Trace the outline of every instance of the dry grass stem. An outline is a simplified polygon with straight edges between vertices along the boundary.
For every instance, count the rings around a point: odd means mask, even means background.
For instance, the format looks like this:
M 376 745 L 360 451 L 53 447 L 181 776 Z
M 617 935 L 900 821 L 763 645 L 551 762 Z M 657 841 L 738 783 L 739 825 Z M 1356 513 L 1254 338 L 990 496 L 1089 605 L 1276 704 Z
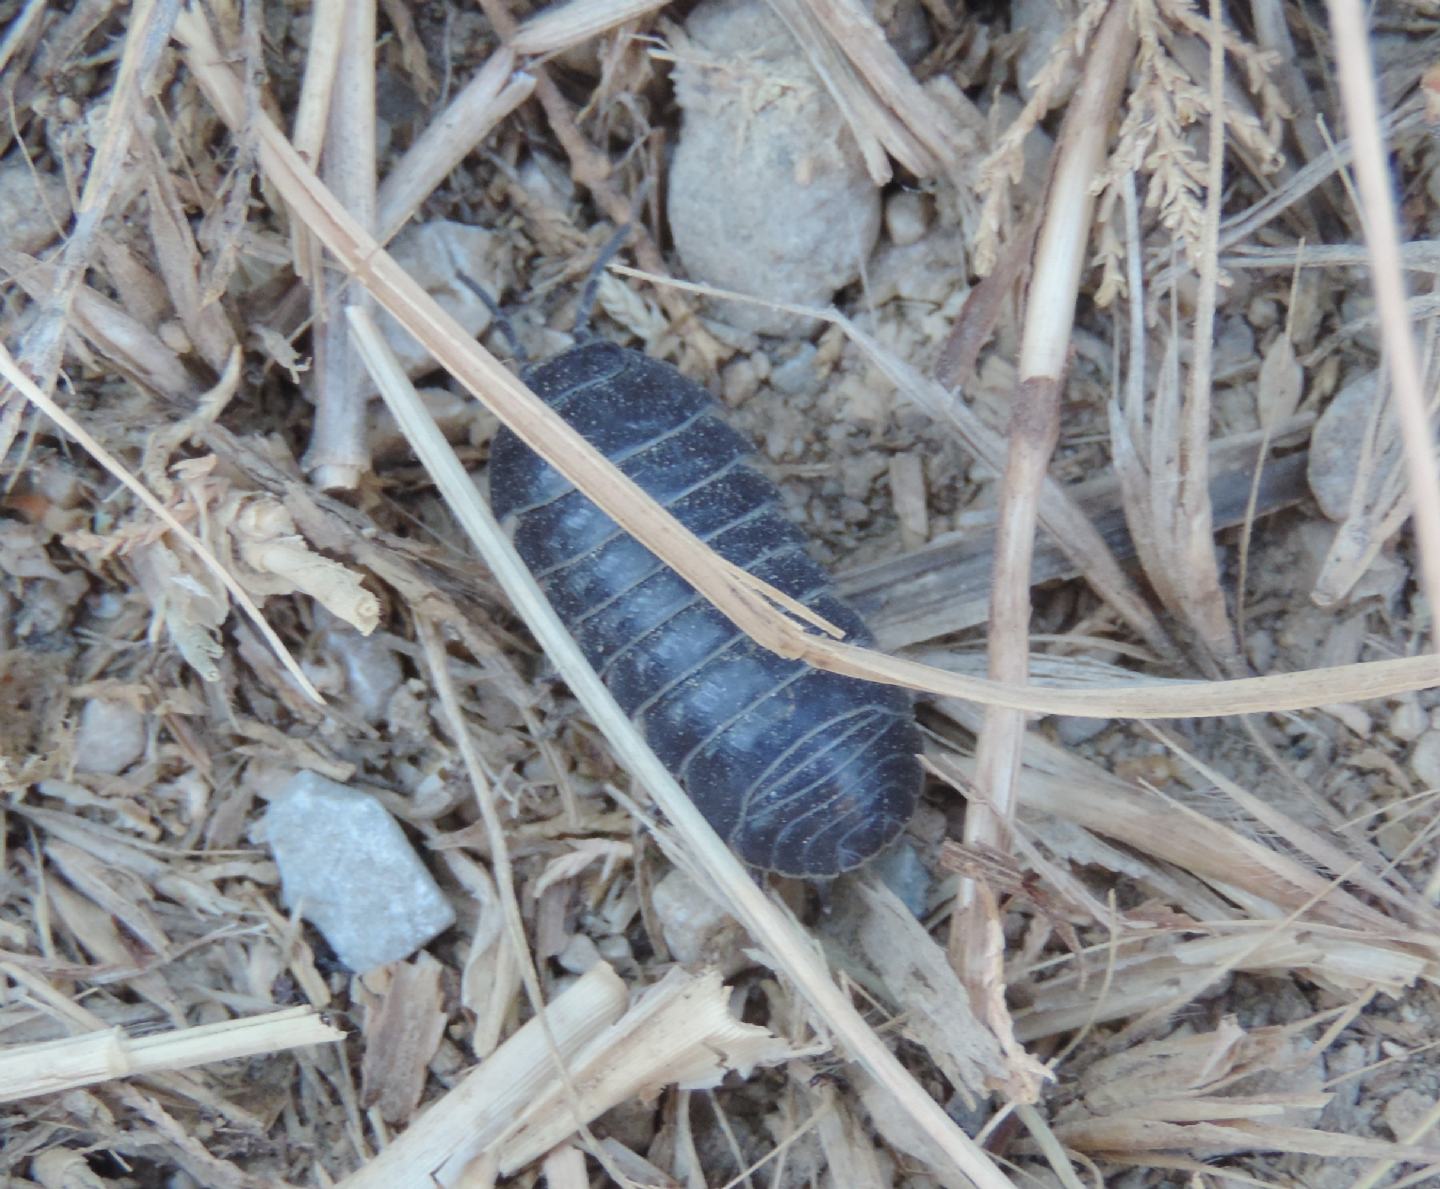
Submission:
M 119 1028 L 36 1044 L 8 1046 L 0 1052 L 0 1101 L 12 1101 L 40 1094 L 48 1094 L 112 1079 L 153 1074 L 342 1040 L 345 1035 L 309 1008 L 296 1008 L 260 1016 L 236 1018 L 218 1023 L 157 1034 L 133 1036 Z
M 7 27 L 4 38 L 0 42 L 0 74 L 13 79 L 14 75 L 7 72 L 5 68 L 10 65 L 27 46 L 39 26 L 39 17 L 43 14 L 44 0 L 29 0 Z
M 405 1183 L 448 1185 L 465 1184 L 499 1141 L 557 1080 L 551 1044 L 567 1063 L 615 1024 L 624 1013 L 628 997 L 625 985 L 609 966 L 602 963 L 588 972 L 545 1007 L 543 1017 L 537 1017 L 518 1030 L 443 1097 L 429 1106 L 410 1126 L 371 1161 L 340 1183 L 347 1189 L 381 1189 Z
M 1116 4 L 1096 31 L 1092 54 L 1058 140 L 1027 293 L 1017 390 L 1009 430 L 1009 450 L 1000 490 L 988 647 L 990 679 L 1020 685 L 1028 680 L 1031 566 L 1041 494 L 1060 429 L 1059 413 L 1081 271 L 1085 259 L 1094 205 L 1094 182 L 1105 161 L 1109 130 L 1124 84 L 1135 38 L 1124 6 Z M 975 796 L 970 799 L 963 834 L 968 845 L 1007 851 L 1026 725 L 1024 712 L 989 706 L 977 738 Z M 986 1019 L 1002 1038 L 1010 1032 L 1002 994 L 984 994 L 984 987 L 1001 984 L 999 957 L 988 940 L 999 932 L 999 921 L 989 915 L 992 903 L 975 880 L 964 879 L 958 887 L 949 943 L 952 962 L 976 1001 L 992 1004 L 997 1014 Z
M 638 1097 L 648 1097 L 671 1083 L 686 1089 L 713 1087 L 731 1070 L 746 1075 L 757 1066 L 785 1061 L 792 1054 L 789 1045 L 760 1028 L 734 1019 L 718 973 L 692 975 L 676 968 L 659 983 L 643 992 L 624 1016 L 575 1055 L 572 1073 L 580 1092 L 579 1116 L 586 1121 L 622 1102 Z M 530 1100 L 516 1118 L 512 1117 L 499 1141 L 499 1170 L 509 1176 L 540 1156 L 574 1131 L 577 1119 L 562 1085 L 553 1084 Z
M 893 651 L 947 636 L 986 622 L 993 579 L 994 514 L 956 533 L 932 535 L 927 542 L 904 554 L 841 571 L 836 577 L 841 591 L 865 616 L 882 650 Z M 1247 433 L 1212 441 L 1212 500 L 1217 530 L 1229 529 L 1245 522 L 1252 485 L 1256 491 L 1253 519 L 1263 520 L 1306 499 L 1305 452 L 1270 458 L 1257 470 L 1255 463 L 1260 434 Z M 1071 487 L 1070 496 L 1104 539 L 1114 542 L 1114 558 L 1123 562 L 1135 557 L 1135 543 L 1126 530 L 1115 477 L 1108 474 Z M 1038 544 L 1032 563 L 1032 577 L 1036 585 L 1082 574 L 1048 534 Z M 1312 418 L 1298 417 L 1274 436 L 1290 447 L 1314 425 Z
M 301 157 L 314 168 L 319 166 L 329 118 L 335 81 L 340 60 L 341 34 L 345 0 L 316 0 L 311 13 L 314 33 L 309 44 L 304 75 L 292 129 L 292 141 Z M 292 258 L 296 276 L 316 291 L 322 283 L 319 248 L 303 223 L 297 222 L 291 228 Z
M 887 183 L 892 175 L 887 154 L 919 178 L 955 167 L 957 147 L 949 116 L 927 96 L 888 42 L 867 9 L 855 0 L 770 0 L 805 49 L 836 100 L 877 184 Z
M 1198 300 L 1191 348 L 1186 399 L 1175 429 L 1178 441 L 1157 444 L 1177 461 L 1174 490 L 1175 521 L 1168 537 L 1176 542 L 1177 592 L 1188 623 L 1202 645 L 1224 671 L 1233 676 L 1245 671 L 1221 586 L 1209 494 L 1208 447 L 1212 418 L 1212 358 L 1219 277 L 1218 241 L 1226 146 L 1225 55 L 1222 8 L 1212 0 L 1208 30 L 1210 107 L 1203 215 L 1194 254 L 1198 256 Z M 1172 476 L 1156 476 L 1169 487 Z
M 1113 1155 L 1169 1151 L 1212 1155 L 1261 1150 L 1355 1156 L 1384 1153 L 1395 1159 L 1434 1159 L 1432 1154 L 1414 1145 L 1351 1137 L 1291 1123 L 1298 1117 L 1312 1116 L 1330 1102 L 1330 1095 L 1318 1092 L 1311 1069 L 1315 1054 L 1302 1036 L 1319 1021 L 1307 1020 L 1293 1026 L 1243 1030 L 1231 1019 L 1214 1031 L 1152 1041 L 1096 1063 L 1083 1081 L 1083 1100 L 1054 1131 L 1070 1147 Z M 1287 1075 L 1300 1083 L 1284 1089 L 1278 1082 Z M 1251 1091 L 1238 1090 L 1249 1081 Z
M 421 618 L 417 626 L 430 672 L 452 735 L 460 751 L 488 837 L 503 920 L 505 954 L 517 970 L 539 1022 L 541 1035 L 549 1045 L 559 1084 L 567 1095 L 566 1106 L 592 1152 L 604 1163 L 600 1148 L 586 1128 L 586 1118 L 579 1103 L 580 1092 L 567 1069 L 559 1041 L 551 1034 L 534 959 L 528 947 L 505 833 L 495 806 L 492 781 L 488 778 L 469 732 L 447 669 L 445 653 L 433 624 Z M 425 419 L 416 415 L 424 406 L 364 306 L 349 306 L 346 310 L 354 343 L 373 380 L 410 438 L 426 433 L 431 453 L 440 450 L 433 422 L 418 430 L 411 428 Z M 485 527 L 498 532 L 493 523 Z
M 1016 1107 L 1016 1116 L 1026 1128 L 1039 1152 L 1043 1155 L 1048 1165 L 1063 1189 L 1084 1189 L 1084 1185 L 1072 1166 L 1072 1157 L 1037 1109 L 1031 1106 L 1022 1104 Z
M 857 932 L 857 941 L 902 1015 L 904 1032 L 931 1053 L 942 1072 L 968 1101 L 975 1101 L 988 1092 L 998 1092 L 1011 1102 L 1036 1102 L 1050 1074 L 1039 1061 L 1013 1043 L 1005 1017 L 994 1010 L 998 1005 L 971 997 L 947 961 L 946 955 L 893 892 L 873 880 L 861 889 L 866 911 Z M 992 983 L 996 994 L 1003 994 L 998 978 Z M 1005 1034 L 996 1027 L 996 1019 L 1005 1026 Z
M 643 17 L 663 7 L 666 0 L 569 0 L 544 9 L 520 22 L 507 43 L 507 49 L 517 55 L 537 56 L 555 54 L 584 43 L 626 23 Z
M 311 290 L 312 317 L 315 325 L 314 430 L 303 464 L 320 490 L 353 490 L 370 465 L 365 408 L 368 395 L 361 368 L 349 341 L 349 325 L 340 310 L 346 301 L 370 302 L 367 294 L 348 295 L 349 278 L 341 273 L 323 272 Z M 375 56 L 376 0 L 356 0 L 343 6 L 338 15 L 339 56 L 346 68 L 338 74 L 329 105 L 324 148 L 320 163 L 329 190 L 363 232 L 374 235 L 377 217 L 377 169 L 375 153 Z
M 171 307 L 176 310 L 187 339 L 205 364 L 216 373 L 221 373 L 240 347 L 235 333 L 219 303 L 205 300 L 202 258 L 173 181 L 153 143 L 145 142 L 139 150 L 143 158 L 148 201 L 150 237 L 155 249 L 157 271 L 167 293 Z
M 509 113 L 522 104 L 534 90 L 534 78 L 516 71 L 513 51 L 503 47 L 477 72 L 448 105 L 428 126 L 387 174 L 378 191 L 377 239 L 386 244 L 418 210 L 422 203 L 467 154 L 474 150 Z
M 176 401 L 193 394 L 194 381 L 172 348 L 119 305 L 84 285 L 76 286 L 69 317 L 71 329 L 82 335 L 120 372 L 147 390 Z M 0 267 L 37 300 L 43 300 L 58 282 L 59 275 L 55 267 L 20 253 L 0 251 Z
M 1226 218 L 1222 223 L 1219 246 L 1222 251 L 1228 251 L 1254 238 L 1260 230 L 1289 211 L 1353 162 L 1356 148 L 1354 136 L 1328 145 L 1325 153 L 1310 161 L 1281 184 L 1249 207 Z M 1374 127 L 1376 134 L 1383 138 L 1399 137 L 1414 131 L 1426 121 L 1422 100 L 1418 96 L 1408 98 L 1394 109 L 1380 117 Z M 1168 270 L 1157 273 L 1155 284 L 1166 285 L 1174 281 Z
M 902 127 L 934 157 L 931 169 L 956 170 L 958 134 L 952 117 L 921 86 L 888 41 L 868 9 L 856 0 L 805 0 L 807 4 L 864 79 L 876 100 L 892 111 Z M 897 160 L 911 169 L 911 155 L 895 152 L 896 145 L 886 144 Z
M 1356 930 L 1394 930 L 1397 940 L 1436 946 L 1440 933 L 1428 935 L 1407 930 L 1341 889 L 1334 889 L 1311 868 L 1187 807 L 1113 780 L 1101 772 L 1068 766 L 1062 771 L 1045 771 L 1043 755 L 1029 757 L 1020 811 L 1066 820 L 1207 882 L 1220 894 L 1243 895 L 1250 906 L 1278 913 L 1292 911 L 1314 900 L 1311 917 Z M 1191 906 L 1200 913 L 1214 912 L 1215 902 L 1197 898 Z M 968 762 L 958 770 L 966 775 L 974 769 Z M 1175 830 L 1176 820 L 1184 822 L 1184 830 Z M 936 760 L 943 773 L 948 761 Z

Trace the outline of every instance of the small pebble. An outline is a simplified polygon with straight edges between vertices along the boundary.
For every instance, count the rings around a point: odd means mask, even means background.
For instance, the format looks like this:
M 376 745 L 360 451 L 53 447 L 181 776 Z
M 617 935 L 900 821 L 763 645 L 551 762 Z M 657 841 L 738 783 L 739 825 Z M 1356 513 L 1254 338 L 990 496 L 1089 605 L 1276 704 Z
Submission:
M 800 342 L 787 358 L 773 365 L 770 376 L 770 384 L 778 391 L 787 395 L 800 395 L 814 391 L 818 385 L 815 363 L 817 348 L 809 342 Z
M 713 955 L 713 944 L 728 927 L 735 925 L 733 919 L 686 874 L 676 868 L 668 874 L 653 888 L 653 904 L 665 942 L 675 960 L 684 965 L 696 964 Z
M 884 19 L 883 30 L 885 37 L 902 61 L 911 66 L 918 64 L 933 47 L 934 42 L 923 5 L 919 0 L 897 0 L 888 7 L 888 16 Z
M 1247 642 L 1247 649 L 1252 667 L 1257 673 L 1268 673 L 1274 664 L 1277 650 L 1273 632 L 1262 630 L 1252 632 Z
M 346 689 L 360 715 L 368 722 L 377 723 L 384 718 L 391 699 L 403 680 L 403 673 L 395 653 L 384 639 L 373 635 L 367 637 L 348 625 L 336 623 L 326 632 L 326 641 L 333 655 L 344 669 Z
M 1373 295 L 1369 285 L 1354 285 L 1347 288 L 1341 300 L 1339 322 L 1348 327 L 1347 336 L 1356 347 L 1357 351 L 1379 354 L 1378 319 Z
M 458 278 L 463 273 L 485 288 L 491 297 L 498 300 L 506 270 L 504 251 L 500 238 L 483 228 L 442 220 L 406 229 L 395 240 L 390 254 L 473 338 L 490 325 L 493 316 L 482 300 Z M 381 313 L 379 321 L 384 336 L 409 376 L 417 376 L 436 368 L 431 354 L 387 313 Z
M 898 191 L 886 201 L 884 216 L 886 231 L 891 242 L 899 247 L 918 242 L 929 227 L 929 204 L 924 195 L 914 191 Z
M 1386 1101 L 1382 1113 L 1386 1125 L 1397 1140 L 1403 1143 L 1415 1142 L 1415 1137 L 1424 1135 L 1428 1129 L 1428 1120 L 1432 1119 L 1435 1111 L 1436 1101 L 1432 1095 L 1423 1093 L 1414 1087 L 1404 1087 Z
M 1281 319 L 1281 310 L 1279 305 L 1272 297 L 1262 296 L 1251 300 L 1246 313 L 1246 320 L 1257 330 L 1266 330 L 1278 324 Z
M 1255 360 L 1257 353 L 1254 331 L 1244 319 L 1238 316 L 1221 319 L 1215 338 L 1212 363 L 1215 373 L 1226 373 Z
M 1033 83 L 1051 57 L 1059 41 L 1070 29 L 1071 15 L 1058 0 L 1015 0 L 1010 7 L 1010 23 L 1013 33 L 1023 33 L 1024 37 L 1016 63 L 1016 78 L 1021 96 L 1028 101 L 1035 92 Z M 1058 90 L 1062 97 L 1070 92 L 1078 75 L 1078 67 L 1066 67 Z
M 35 253 L 61 235 L 69 224 L 71 212 L 66 185 L 58 174 L 40 172 L 18 153 L 12 153 L 0 166 L 0 245 L 18 252 Z
M 261 827 L 280 871 L 284 901 L 288 908 L 299 904 L 302 915 L 318 929 L 345 965 L 360 975 L 380 965 L 406 958 L 454 922 L 455 913 L 396 821 L 374 797 L 304 770 L 293 777 L 272 801 Z
M 1428 724 L 1428 717 L 1420 705 L 1417 697 L 1413 693 L 1402 696 L 1389 721 L 1389 731 L 1395 737 L 1406 742 L 1413 742 L 1424 732 Z
M 1410 768 L 1416 779 L 1423 788 L 1429 790 L 1440 789 L 1440 731 L 1432 727 L 1419 737 L 1410 759 Z
M 621 966 L 633 960 L 633 953 L 631 945 L 628 939 L 622 935 L 611 935 L 601 939 L 597 944 L 599 956 L 612 965 Z
M 1060 715 L 1052 719 L 1058 740 L 1067 747 L 1077 746 L 1094 738 L 1110 727 L 1111 719 L 1097 718 Z
M 583 974 L 601 961 L 601 956 L 596 944 L 587 934 L 574 934 L 556 957 L 558 964 L 567 971 L 574 974 Z
M 721 376 L 723 399 L 732 408 L 743 404 L 755 395 L 758 390 L 759 378 L 757 368 L 749 357 L 740 357 L 730 363 L 723 368 Z
M 140 758 L 146 747 L 146 728 L 143 716 L 128 704 L 91 698 L 82 709 L 75 745 L 77 758 L 76 771 L 105 774 L 119 774 Z

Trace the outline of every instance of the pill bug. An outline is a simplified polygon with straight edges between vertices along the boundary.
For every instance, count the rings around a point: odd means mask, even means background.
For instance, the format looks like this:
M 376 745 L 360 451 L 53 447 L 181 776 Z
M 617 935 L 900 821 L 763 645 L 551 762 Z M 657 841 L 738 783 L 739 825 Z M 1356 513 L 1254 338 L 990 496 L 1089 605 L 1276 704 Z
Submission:
M 508 430 L 500 429 L 492 445 L 489 479 L 493 509 L 554 607 L 614 697 L 716 830 L 750 866 L 792 876 L 822 879 L 856 867 L 893 841 L 913 815 L 920 784 L 920 739 L 908 693 L 780 658 L 754 642 Z M 807 554 L 804 534 L 780 513 L 778 488 L 749 465 L 753 448 L 720 418 L 710 394 L 667 364 L 596 337 L 523 371 L 522 377 L 549 406 L 714 551 L 818 612 L 858 644 L 872 641 L 861 619 L 833 594 L 828 576 Z

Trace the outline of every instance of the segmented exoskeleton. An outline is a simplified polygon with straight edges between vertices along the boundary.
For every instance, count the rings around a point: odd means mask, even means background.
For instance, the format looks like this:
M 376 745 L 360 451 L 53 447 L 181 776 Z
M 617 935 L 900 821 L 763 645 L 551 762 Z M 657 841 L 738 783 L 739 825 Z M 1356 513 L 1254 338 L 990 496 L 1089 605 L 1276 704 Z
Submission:
M 507 430 L 500 430 L 491 449 L 490 484 L 494 512 L 510 528 L 518 551 L 622 708 L 636 721 L 659 758 L 673 771 L 702 812 L 744 861 L 756 867 L 802 877 L 829 877 L 863 862 L 896 838 L 913 814 L 920 785 L 919 737 L 909 696 L 902 690 L 849 678 L 778 657 L 754 642 Z M 871 640 L 858 616 L 835 597 L 825 572 L 807 555 L 804 534 L 780 513 L 778 489 L 750 465 L 750 446 L 719 418 L 710 395 L 669 365 L 612 343 L 593 339 L 522 373 L 531 387 L 570 424 L 716 552 L 817 611 L 858 644 Z

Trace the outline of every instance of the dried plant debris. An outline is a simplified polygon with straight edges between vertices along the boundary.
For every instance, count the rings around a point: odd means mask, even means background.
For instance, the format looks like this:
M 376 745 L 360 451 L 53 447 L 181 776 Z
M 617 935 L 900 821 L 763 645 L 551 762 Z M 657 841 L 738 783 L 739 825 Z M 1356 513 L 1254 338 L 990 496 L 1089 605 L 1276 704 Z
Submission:
M 1440 1169 L 1433 1049 L 1440 1040 L 1440 694 L 1419 680 L 1377 687 L 1367 662 L 1418 657 L 1435 630 L 1415 531 L 1401 381 L 1369 283 L 1368 211 L 1349 185 L 1358 145 L 1388 152 L 1421 371 L 1433 390 L 1440 160 L 1433 141 L 1440 10 L 1396 0 L 1368 8 L 1380 123 L 1351 126 L 1323 7 L 1114 0 L 958 7 L 924 0 L 572 0 L 567 4 L 68 4 L 0 3 L 0 746 L 0 1096 L 7 1102 L 0 1179 L 20 1185 L 594 1184 L 1312 1186 L 1424 1184 Z M 720 397 L 815 546 L 900 658 L 956 678 L 987 673 L 987 642 L 1029 640 L 1031 689 L 1077 691 L 1082 714 L 1123 686 L 1143 709 L 1216 674 L 1184 621 L 1201 597 L 1228 676 L 1329 674 L 1314 709 L 1170 722 L 1017 714 L 1003 741 L 975 702 L 921 697 L 928 788 L 902 843 L 867 871 L 822 885 L 718 879 L 711 855 L 617 758 L 578 682 L 559 683 L 497 569 L 480 559 L 363 363 L 351 310 L 370 310 L 454 458 L 459 485 L 481 489 L 504 403 L 461 367 L 473 338 L 500 359 L 544 359 L 573 345 L 580 296 L 602 245 L 628 221 L 627 248 L 597 280 L 595 332 L 675 364 Z M 1054 272 L 1052 167 L 1114 11 L 1135 48 L 1087 182 L 1097 213 L 1066 284 L 1029 284 Z M 1012 521 L 1018 375 L 1049 357 L 1062 384 L 1042 524 L 1035 542 Z M 1028 622 L 984 625 L 996 583 L 1038 548 Z M 1016 810 L 966 845 L 966 828 L 997 805 L 979 737 L 1011 758 Z

